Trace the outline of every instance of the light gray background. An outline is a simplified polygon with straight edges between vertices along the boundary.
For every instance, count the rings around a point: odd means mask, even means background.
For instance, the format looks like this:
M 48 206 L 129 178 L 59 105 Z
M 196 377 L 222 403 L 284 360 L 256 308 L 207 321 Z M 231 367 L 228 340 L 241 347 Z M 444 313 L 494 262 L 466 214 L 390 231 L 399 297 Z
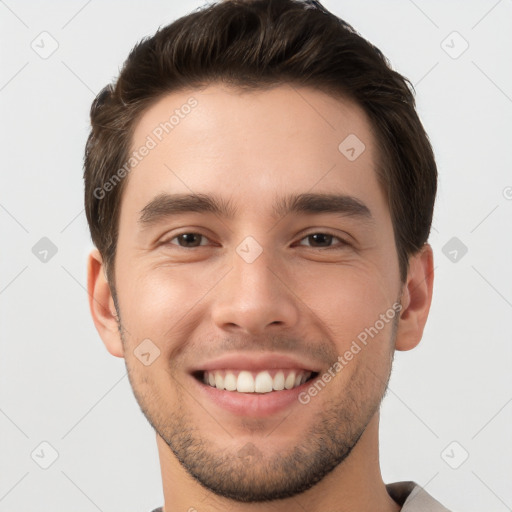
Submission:
M 95 94 L 114 77 L 135 41 L 204 3 L 146 0 L 142 2 L 59 1 L 47 2 L 0 0 L 1 60 L 0 75 L 1 155 L 0 212 L 2 240 L 0 287 L 0 511 L 148 511 L 164 502 L 155 437 L 133 398 L 122 359 L 113 358 L 104 347 L 89 316 L 86 290 L 86 258 L 91 246 L 83 210 L 82 157 L 88 129 L 88 111 Z M 512 213 L 512 74 L 510 69 L 512 1 L 350 1 L 326 0 L 324 5 L 349 22 L 387 55 L 394 67 L 416 84 L 418 110 L 434 147 L 441 177 L 432 233 L 436 274 L 432 309 L 423 340 L 417 350 L 397 354 L 389 392 L 382 409 L 381 442 L 382 471 L 385 481 L 415 480 L 452 510 L 472 512 L 512 510 L 512 391 L 511 381 L 512 245 L 510 240 Z M 34 255 L 31 248 L 43 237 L 48 237 L 59 251 L 45 263 Z M 48 36 L 38 36 L 45 30 L 58 42 L 58 50 L 45 60 L 30 45 L 52 48 Z M 469 249 L 454 262 L 453 246 L 442 249 L 454 236 Z M 46 441 L 59 453 L 56 461 L 46 470 L 38 465 L 51 462 L 51 449 L 42 443 Z M 455 59 L 466 40 L 469 48 Z

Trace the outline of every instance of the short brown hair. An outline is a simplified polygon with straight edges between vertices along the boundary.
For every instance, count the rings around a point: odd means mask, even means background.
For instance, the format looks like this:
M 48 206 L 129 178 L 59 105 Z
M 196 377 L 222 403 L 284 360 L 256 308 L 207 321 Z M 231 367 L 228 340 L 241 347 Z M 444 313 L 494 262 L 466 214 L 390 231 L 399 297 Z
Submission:
M 90 113 L 92 129 L 87 141 L 84 161 L 85 209 L 93 241 L 103 257 L 109 279 L 113 285 L 113 270 L 118 232 L 119 210 L 125 178 L 105 192 L 104 183 L 112 182 L 129 157 L 135 125 L 145 110 L 163 96 L 174 91 L 219 82 L 243 89 L 262 89 L 283 84 L 312 87 L 337 97 L 344 97 L 354 101 L 367 113 L 376 137 L 380 159 L 377 166 L 378 179 L 386 195 L 392 221 L 402 283 L 407 276 L 409 256 L 418 252 L 427 240 L 430 231 L 437 185 L 437 169 L 431 145 L 415 109 L 414 88 L 408 80 L 393 70 L 381 51 L 362 37 L 347 23 L 325 9 L 319 2 L 294 0 L 227 0 L 201 8 L 160 29 L 151 37 L 143 39 L 133 48 L 123 66 L 117 81 L 106 86 L 93 101 Z

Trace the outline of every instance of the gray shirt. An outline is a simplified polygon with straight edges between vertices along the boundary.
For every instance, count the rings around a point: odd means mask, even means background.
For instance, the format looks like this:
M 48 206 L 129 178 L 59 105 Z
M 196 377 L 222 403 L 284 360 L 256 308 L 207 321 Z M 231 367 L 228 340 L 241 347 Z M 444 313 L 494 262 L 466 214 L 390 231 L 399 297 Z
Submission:
M 386 486 L 387 492 L 398 504 L 402 506 L 401 512 L 451 512 L 442 505 L 429 494 L 420 486 L 414 482 L 410 481 L 404 481 L 388 484 Z

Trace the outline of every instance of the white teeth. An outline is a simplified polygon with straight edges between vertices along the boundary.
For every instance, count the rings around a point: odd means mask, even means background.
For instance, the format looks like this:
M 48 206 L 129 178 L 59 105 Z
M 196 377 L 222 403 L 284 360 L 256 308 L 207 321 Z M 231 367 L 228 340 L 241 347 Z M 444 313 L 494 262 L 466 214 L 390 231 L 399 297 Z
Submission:
M 273 391 L 273 380 L 268 372 L 264 371 L 259 373 L 256 377 L 255 382 L 255 392 L 260 393 L 265 393 Z
M 225 375 L 224 382 L 224 388 L 229 391 L 235 391 L 237 388 L 237 379 L 233 373 L 229 372 Z
M 255 385 L 254 380 L 251 374 L 247 371 L 241 371 L 238 376 L 237 385 L 237 392 L 255 392 Z M 218 387 L 218 389 L 223 389 L 222 387 Z
M 295 381 L 295 372 L 291 372 L 287 377 L 285 381 L 285 388 L 287 389 L 291 389 L 294 387 Z
M 234 391 L 245 393 L 267 393 L 275 391 L 289 390 L 306 382 L 310 377 L 312 373 L 307 371 L 285 370 L 275 370 L 255 372 L 232 370 L 220 370 L 218 371 L 205 371 L 203 377 L 203 382 L 206 384 L 221 390 Z
M 273 380 L 273 389 L 279 391 L 284 389 L 285 381 L 284 372 L 282 371 L 278 371 L 275 376 Z

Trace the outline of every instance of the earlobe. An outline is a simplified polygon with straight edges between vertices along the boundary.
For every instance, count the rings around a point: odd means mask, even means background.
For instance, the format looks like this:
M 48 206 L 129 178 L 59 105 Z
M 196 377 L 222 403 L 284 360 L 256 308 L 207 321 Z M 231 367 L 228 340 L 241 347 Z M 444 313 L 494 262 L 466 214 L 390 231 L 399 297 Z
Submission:
M 424 244 L 423 248 L 416 254 L 411 256 L 409 260 L 409 269 L 401 300 L 403 306 L 400 317 L 395 344 L 395 349 L 404 351 L 409 350 L 417 346 L 422 337 L 424 328 L 427 320 L 432 298 L 434 273 L 433 268 L 433 253 L 430 244 Z
M 117 357 L 124 357 L 122 342 L 118 328 L 117 316 L 111 291 L 109 284 L 105 276 L 103 260 L 98 250 L 94 248 L 91 252 L 88 259 L 88 286 L 89 304 L 90 310 L 95 326 L 107 349 L 111 354 Z

